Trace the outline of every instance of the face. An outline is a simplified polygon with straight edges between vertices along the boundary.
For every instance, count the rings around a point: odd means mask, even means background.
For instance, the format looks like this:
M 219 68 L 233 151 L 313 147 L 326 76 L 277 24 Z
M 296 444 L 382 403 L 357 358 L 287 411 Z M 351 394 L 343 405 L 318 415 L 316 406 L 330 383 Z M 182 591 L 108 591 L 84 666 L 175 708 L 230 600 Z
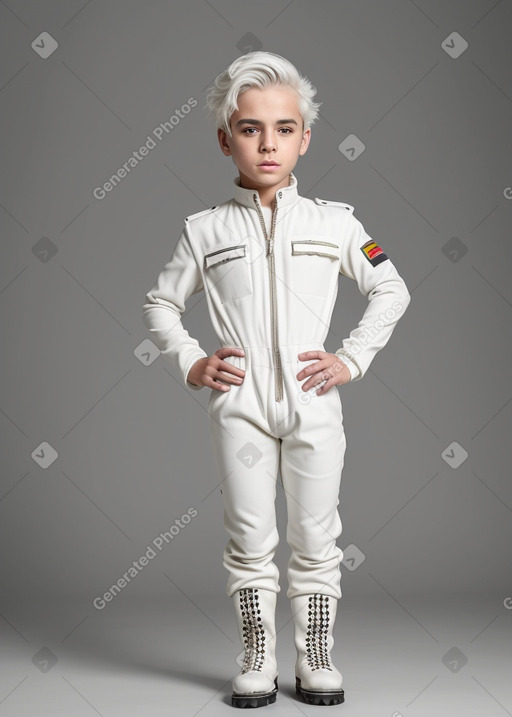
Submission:
M 277 189 L 288 185 L 290 172 L 294 169 L 300 155 L 306 154 L 311 134 L 310 128 L 303 133 L 303 121 L 299 110 L 297 93 L 289 87 L 267 87 L 262 89 L 252 88 L 240 94 L 237 101 L 239 109 L 232 114 L 230 121 L 232 136 L 218 128 L 218 138 L 223 153 L 227 156 L 231 156 L 239 171 L 241 186 L 245 188 L 258 189 Z M 277 163 L 272 167 L 261 165 L 265 162 Z

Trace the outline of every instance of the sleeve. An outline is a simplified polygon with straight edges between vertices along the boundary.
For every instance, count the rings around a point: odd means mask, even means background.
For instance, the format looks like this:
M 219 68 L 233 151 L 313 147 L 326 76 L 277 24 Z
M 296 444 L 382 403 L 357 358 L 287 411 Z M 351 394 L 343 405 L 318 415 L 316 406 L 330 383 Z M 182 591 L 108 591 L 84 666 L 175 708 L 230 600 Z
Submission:
M 368 299 L 368 305 L 358 325 L 342 343 L 341 347 L 335 352 L 348 366 L 353 380 L 359 380 L 364 376 L 377 352 L 387 344 L 399 319 L 402 317 L 410 302 L 411 297 L 404 281 L 391 261 L 380 246 L 367 234 L 362 224 L 357 218 L 350 214 L 346 232 L 342 245 L 340 273 L 356 281 L 360 292 Z
M 143 322 L 152 335 L 152 339 L 163 355 L 181 375 L 186 387 L 193 390 L 199 390 L 204 386 L 191 384 L 187 379 L 189 370 L 197 360 L 209 356 L 199 345 L 198 341 L 190 336 L 183 326 L 181 316 L 185 309 L 185 303 L 189 296 L 200 291 L 204 288 L 200 269 L 192 252 L 187 227 L 184 227 L 171 258 L 161 271 L 154 286 L 146 295 L 146 302 L 143 306 Z
M 351 381 L 359 377 L 360 371 L 356 364 L 345 354 L 339 353 L 340 351 L 339 349 L 336 353 L 339 357 L 347 366 L 349 370 L 351 377 Z

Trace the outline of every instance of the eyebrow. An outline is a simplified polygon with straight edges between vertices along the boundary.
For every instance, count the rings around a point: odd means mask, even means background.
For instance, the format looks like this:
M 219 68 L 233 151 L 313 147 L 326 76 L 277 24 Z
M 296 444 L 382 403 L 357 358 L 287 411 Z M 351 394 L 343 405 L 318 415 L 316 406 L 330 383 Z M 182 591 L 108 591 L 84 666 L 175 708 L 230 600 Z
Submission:
M 237 127 L 243 124 L 253 124 L 261 126 L 263 123 L 262 121 L 255 119 L 241 119 L 237 121 L 235 126 Z M 293 124 L 297 125 L 296 119 L 290 118 L 288 119 L 281 119 L 276 121 L 275 125 L 286 124 Z

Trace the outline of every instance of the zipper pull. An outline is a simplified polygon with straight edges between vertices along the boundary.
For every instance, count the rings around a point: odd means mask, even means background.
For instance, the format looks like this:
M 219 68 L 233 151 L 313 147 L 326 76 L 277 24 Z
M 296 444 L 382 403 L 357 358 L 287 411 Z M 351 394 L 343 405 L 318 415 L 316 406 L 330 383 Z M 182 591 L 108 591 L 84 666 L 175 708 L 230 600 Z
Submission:
M 274 244 L 274 239 L 272 238 L 271 237 L 268 241 L 268 250 L 267 255 L 273 254 Z

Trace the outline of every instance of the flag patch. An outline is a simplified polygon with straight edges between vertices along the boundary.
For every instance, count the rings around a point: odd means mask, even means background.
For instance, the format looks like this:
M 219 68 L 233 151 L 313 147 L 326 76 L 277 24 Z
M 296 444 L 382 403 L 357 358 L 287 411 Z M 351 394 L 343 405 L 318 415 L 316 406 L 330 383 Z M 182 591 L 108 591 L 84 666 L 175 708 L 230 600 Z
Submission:
M 379 245 L 373 240 L 368 240 L 361 248 L 360 246 L 361 250 L 370 263 L 375 267 L 376 266 L 387 259 L 389 258 L 383 251 Z

